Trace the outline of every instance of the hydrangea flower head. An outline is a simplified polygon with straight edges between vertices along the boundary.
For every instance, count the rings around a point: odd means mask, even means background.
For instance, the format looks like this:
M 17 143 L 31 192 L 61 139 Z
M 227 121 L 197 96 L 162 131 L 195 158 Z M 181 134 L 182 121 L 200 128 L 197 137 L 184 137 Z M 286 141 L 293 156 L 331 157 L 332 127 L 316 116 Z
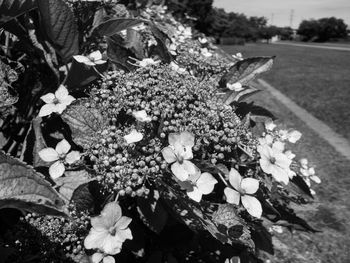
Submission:
M 55 162 L 50 166 L 49 171 L 49 173 L 52 179 L 56 179 L 60 177 L 64 174 L 65 170 L 64 162 L 69 163 L 67 164 L 72 164 L 80 159 L 80 153 L 77 151 L 73 151 L 69 153 L 68 153 L 71 147 L 71 145 L 64 139 L 58 143 L 55 148 L 55 149 L 50 147 L 43 149 L 38 153 L 40 158 L 44 161 L 47 162 Z
M 255 217 L 260 218 L 262 214 L 262 207 L 258 199 L 250 195 L 255 194 L 259 187 L 259 180 L 252 178 L 242 178 L 238 171 L 232 168 L 229 173 L 229 179 L 230 185 L 234 188 L 228 187 L 224 188 L 224 193 L 226 197 L 227 202 L 232 204 L 239 205 L 240 200 L 243 206 L 247 211 L 251 215 Z
M 84 245 L 86 249 L 97 249 L 105 253 L 110 255 L 114 255 L 120 252 L 123 242 L 128 239 L 133 239 L 131 231 L 128 227 L 132 220 L 131 218 L 122 215 L 122 211 L 120 206 L 115 202 L 111 202 L 106 205 L 103 209 L 100 215 L 91 219 L 91 223 L 92 227 L 88 235 L 84 241 Z
M 189 132 L 185 131 L 180 133 L 171 133 L 168 137 L 169 145 L 162 150 L 162 154 L 164 158 L 167 163 L 172 164 L 171 169 L 173 173 L 179 181 L 184 181 L 188 179 L 191 174 L 196 174 L 196 166 L 192 162 L 188 161 L 193 158 L 192 148 L 194 145 L 194 136 Z
M 71 104 L 75 99 L 73 96 L 69 95 L 69 93 L 65 86 L 61 85 L 58 88 L 55 93 L 49 93 L 41 97 L 41 98 L 46 104 L 42 106 L 39 112 L 39 117 L 42 117 L 47 116 L 54 112 L 60 114 L 65 110 L 67 106 Z

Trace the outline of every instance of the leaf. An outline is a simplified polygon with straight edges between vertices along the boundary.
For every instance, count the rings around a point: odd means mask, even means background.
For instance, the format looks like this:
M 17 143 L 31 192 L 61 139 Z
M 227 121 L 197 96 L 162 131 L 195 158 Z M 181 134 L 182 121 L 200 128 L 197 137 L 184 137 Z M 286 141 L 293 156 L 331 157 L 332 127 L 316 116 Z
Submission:
M 270 232 L 268 232 L 266 228 L 260 224 L 253 222 L 251 224 L 251 234 L 257 249 L 266 251 L 267 252 L 272 255 L 274 254 L 274 249 L 272 241 L 272 237 Z
M 9 156 L 4 153 L 0 152 L 0 209 L 5 208 L 13 208 L 41 214 L 62 216 L 67 215 L 65 211 L 65 202 L 44 178 L 41 174 L 37 172 L 31 167 L 20 161 Z
M 44 27 L 45 27 L 45 31 L 50 41 L 65 63 L 69 61 L 73 55 L 79 54 L 79 34 L 75 20 L 74 14 L 64 0 L 38 0 L 39 9 Z
M 4 136 L 2 132 L 0 132 L 0 149 L 5 146 L 5 145 L 7 141 L 6 137 Z
M 173 179 L 164 177 L 160 178 L 157 178 L 155 182 L 163 200 L 165 201 L 169 208 L 173 210 L 176 217 L 194 231 L 203 230 L 208 231 L 211 235 L 222 243 L 231 245 L 236 244 L 244 246 L 251 250 L 254 250 L 254 244 L 250 237 L 250 233 L 242 219 L 237 215 L 233 208 L 229 208 L 223 205 L 211 204 L 202 200 L 200 204 L 188 198 L 185 192 L 179 188 L 178 184 Z
M 37 118 L 32 121 L 32 122 L 25 139 L 21 155 L 21 160 L 22 160 L 26 163 L 34 166 L 35 167 L 41 166 L 45 166 L 48 164 L 42 160 L 38 154 L 39 151 L 47 147 L 45 140 L 42 133 L 41 126 L 42 118 Z
M 140 60 L 141 60 L 144 58 L 145 58 L 144 52 L 144 48 L 142 40 L 142 35 L 137 31 L 132 29 L 128 29 L 125 43 L 125 47 L 130 50 L 134 53 L 136 58 Z
M 9 106 L 14 104 L 19 100 L 18 95 L 16 91 L 12 89 L 10 85 L 5 82 L 0 82 L 1 86 L 0 87 L 0 108 L 3 107 Z M 1 73 L 1 68 L 0 71 Z
M 220 80 L 219 84 L 221 88 L 226 88 L 227 83 L 234 83 L 238 82 L 242 84 L 242 86 L 247 84 L 254 79 L 257 75 L 269 70 L 272 67 L 273 61 L 275 57 L 252 57 L 239 61 L 233 65 L 225 75 Z
M 70 201 L 73 195 L 75 190 L 80 186 L 85 184 L 93 180 L 95 180 L 89 175 L 88 171 L 84 170 L 80 170 L 76 171 L 67 171 L 64 173 L 65 177 L 60 177 L 54 181 L 59 189 L 59 193 L 67 200 Z
M 169 51 L 166 45 L 166 42 L 168 38 L 170 40 L 169 36 L 158 28 L 157 26 L 152 23 L 148 23 L 149 27 L 157 42 L 157 46 L 156 53 L 161 57 L 164 62 L 169 63 L 172 61 L 172 56 Z
M 84 148 L 87 148 L 97 140 L 97 132 L 101 130 L 106 126 L 107 122 L 106 118 L 101 113 L 98 109 L 89 107 L 86 104 L 90 101 L 87 99 L 81 99 L 77 100 L 67 107 L 61 116 L 64 121 L 68 124 L 70 128 L 72 133 L 72 137 L 74 142 L 80 145 Z
M 22 14 L 31 10 L 32 9 L 37 8 L 37 5 L 36 0 L 0 0 L 0 25 Z
M 145 20 L 133 18 L 112 18 L 97 25 L 92 31 L 102 36 L 112 36 L 121 31 L 125 30 L 129 28 L 137 25 L 141 23 L 148 22 Z
M 137 210 L 141 216 L 142 221 L 153 231 L 159 234 L 162 230 L 167 222 L 168 214 L 161 203 L 159 199 L 159 193 L 157 190 L 153 190 L 146 198 L 143 197 L 137 198 Z
M 119 66 L 123 69 L 130 71 L 136 67 L 132 65 L 128 62 L 129 57 L 134 57 L 135 55 L 133 52 L 124 46 L 124 41 L 122 37 L 118 35 L 116 35 L 112 37 L 107 37 L 107 43 L 108 45 L 107 50 L 107 54 L 108 58 Z
M 256 105 L 252 102 L 249 103 L 245 102 L 241 102 L 236 105 L 235 104 L 236 108 L 235 113 L 242 118 L 246 116 L 250 113 L 250 118 L 252 119 L 253 117 L 253 121 L 259 121 L 258 116 L 261 117 L 267 117 L 273 120 L 277 119 L 276 118 L 270 111 L 260 106 Z M 265 121 L 265 119 L 260 119 L 263 121 Z
M 309 186 L 308 186 L 303 178 L 298 174 L 297 174 L 291 179 L 290 180 L 294 185 L 298 186 L 299 189 L 303 191 L 303 193 L 307 195 L 313 199 L 314 198 L 312 194 L 311 193 Z

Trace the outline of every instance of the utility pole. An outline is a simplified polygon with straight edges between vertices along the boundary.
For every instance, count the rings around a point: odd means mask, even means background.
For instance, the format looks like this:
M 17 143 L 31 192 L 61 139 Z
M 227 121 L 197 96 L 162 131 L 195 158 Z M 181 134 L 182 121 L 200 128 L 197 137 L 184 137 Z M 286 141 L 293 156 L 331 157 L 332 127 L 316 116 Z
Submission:
M 290 28 L 293 28 L 294 12 L 294 9 L 291 9 L 290 16 Z

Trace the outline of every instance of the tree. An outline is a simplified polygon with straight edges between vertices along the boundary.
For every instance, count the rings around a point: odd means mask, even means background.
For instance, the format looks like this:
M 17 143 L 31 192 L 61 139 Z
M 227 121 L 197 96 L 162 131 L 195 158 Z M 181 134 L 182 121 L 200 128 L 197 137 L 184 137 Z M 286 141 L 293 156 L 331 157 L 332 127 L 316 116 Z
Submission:
M 342 19 L 338 19 L 334 17 L 324 18 L 317 20 L 306 20 L 302 21 L 298 29 L 297 33 L 301 36 L 303 41 L 319 41 L 323 42 L 330 39 L 334 39 L 345 38 L 347 35 L 347 26 Z

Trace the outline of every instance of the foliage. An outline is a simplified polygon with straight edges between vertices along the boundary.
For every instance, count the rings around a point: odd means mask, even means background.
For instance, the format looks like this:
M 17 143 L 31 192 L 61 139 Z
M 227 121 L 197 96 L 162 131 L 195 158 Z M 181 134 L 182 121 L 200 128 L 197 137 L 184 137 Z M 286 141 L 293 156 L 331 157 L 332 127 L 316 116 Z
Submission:
M 25 2 L 15 12 L 7 0 L 4 5 L 11 9 L 10 18 L 2 12 L 5 48 L 1 50 L 1 57 L 5 57 L 2 77 L 4 105 L 0 105 L 5 117 L 1 117 L 1 128 L 6 140 L 3 150 L 30 163 L 33 168 L 3 153 L 1 161 L 4 192 L 1 197 L 1 207 L 11 207 L 30 211 L 6 229 L 5 237 L 0 242 L 15 251 L 9 257 L 13 263 L 27 261 L 31 253 L 37 253 L 37 262 L 110 262 L 161 261 L 163 257 L 174 262 L 184 262 L 186 258 L 197 262 L 207 257 L 222 262 L 237 255 L 244 262 L 258 261 L 256 250 L 261 249 L 272 253 L 271 235 L 265 228 L 265 220 L 312 232 L 316 231 L 295 214 L 290 204 L 300 205 L 309 202 L 312 197 L 310 180 L 318 181 L 314 171 L 307 162 L 295 163 L 293 154 L 285 149 L 289 143 L 295 143 L 302 135 L 296 131 L 279 130 L 274 125 L 269 111 L 242 100 L 260 91 L 251 83 L 257 75 L 266 71 L 272 66 L 273 57 L 229 58 L 219 53 L 211 41 L 175 19 L 164 6 L 151 5 L 153 1 L 129 1 L 128 8 L 113 1 L 39 1 Z M 264 28 L 265 20 L 253 17 L 247 22 Z M 201 17 L 212 4 L 209 0 L 207 5 L 192 14 Z M 248 19 L 229 14 L 230 19 Z M 19 80 L 9 73 L 18 71 Z M 67 213 L 68 217 L 53 217 L 48 215 L 61 215 Z M 199 2 L 193 1 L 186 4 L 197 6 Z M 18 70 L 19 61 L 25 70 Z
M 342 19 L 338 19 L 334 17 L 327 18 L 323 18 L 316 20 L 303 20 L 299 26 L 297 33 L 302 36 L 303 41 L 318 41 L 323 42 L 327 41 L 331 39 L 339 39 L 347 37 L 347 26 Z

